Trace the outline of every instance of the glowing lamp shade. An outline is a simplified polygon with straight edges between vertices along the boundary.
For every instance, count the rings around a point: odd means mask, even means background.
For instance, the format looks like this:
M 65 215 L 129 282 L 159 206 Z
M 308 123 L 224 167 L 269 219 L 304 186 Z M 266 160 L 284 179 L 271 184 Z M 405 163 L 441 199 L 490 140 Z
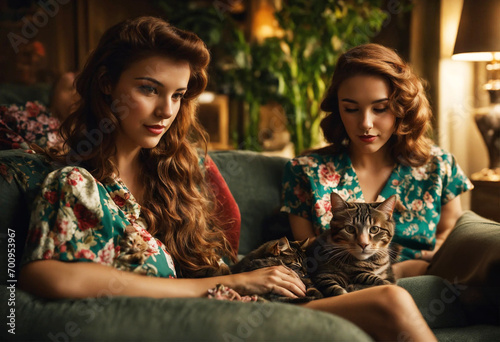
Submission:
M 464 0 L 462 12 L 452 58 L 453 60 L 474 61 L 485 61 L 500 60 L 500 0 Z

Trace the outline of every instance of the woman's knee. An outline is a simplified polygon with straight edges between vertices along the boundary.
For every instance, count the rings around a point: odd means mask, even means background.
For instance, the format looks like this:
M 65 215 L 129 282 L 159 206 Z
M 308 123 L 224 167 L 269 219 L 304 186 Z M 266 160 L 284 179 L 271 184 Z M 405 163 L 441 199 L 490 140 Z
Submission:
M 402 317 L 412 313 L 418 313 L 418 309 L 415 304 L 410 294 L 404 289 L 398 286 L 389 285 L 387 286 L 380 286 L 378 289 L 379 293 L 375 298 L 377 310 L 384 319 L 393 322 L 401 319 Z

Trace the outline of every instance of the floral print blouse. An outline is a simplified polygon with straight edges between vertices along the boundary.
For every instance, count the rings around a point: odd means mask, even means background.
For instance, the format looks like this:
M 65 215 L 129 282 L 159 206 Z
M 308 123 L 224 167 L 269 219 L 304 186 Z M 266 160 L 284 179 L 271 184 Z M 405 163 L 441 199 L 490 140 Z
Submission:
M 161 241 L 151 236 L 144 221 L 140 216 L 140 206 L 122 181 L 117 177 L 106 183 L 99 182 L 84 168 L 69 166 L 49 173 L 41 187 L 41 193 L 34 204 L 22 264 L 35 260 L 46 259 L 55 259 L 65 261 L 79 261 L 94 262 L 115 267 L 120 269 L 153 276 L 168 277 L 176 277 L 174 263 L 172 258 Z M 138 251 L 142 255 L 132 258 L 126 258 L 136 250 L 129 249 L 124 243 L 126 232 L 134 239 L 141 239 L 140 244 L 145 247 Z
M 400 256 L 401 261 L 421 257 L 421 250 L 433 250 L 436 240 L 436 228 L 440 218 L 441 207 L 460 194 L 473 188 L 472 184 L 455 161 L 454 157 L 435 145 L 431 152 L 431 160 L 421 167 L 414 167 L 397 164 L 376 201 L 382 201 L 396 193 L 405 209 L 395 210 L 393 217 L 396 222 L 396 230 L 393 241 L 404 247 Z M 348 153 L 341 153 L 336 155 L 326 155 L 312 154 L 295 158 L 288 162 L 285 168 L 283 178 L 283 211 L 311 220 L 316 236 L 328 229 L 332 215 L 331 211 L 330 194 L 334 190 L 346 201 L 365 202 L 364 197 Z

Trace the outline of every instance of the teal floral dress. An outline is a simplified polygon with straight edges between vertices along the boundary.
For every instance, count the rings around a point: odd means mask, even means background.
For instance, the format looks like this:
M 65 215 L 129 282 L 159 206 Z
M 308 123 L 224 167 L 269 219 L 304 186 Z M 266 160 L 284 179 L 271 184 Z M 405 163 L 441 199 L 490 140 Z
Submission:
M 122 181 L 117 177 L 105 183 L 98 182 L 85 168 L 69 166 L 49 173 L 41 187 L 41 193 L 35 202 L 32 213 L 25 251 L 23 257 L 22 264 L 35 260 L 52 259 L 71 262 L 76 261 L 94 262 L 137 273 L 161 277 L 176 277 L 175 266 L 172 258 L 161 241 L 154 237 L 147 231 L 145 222 L 140 215 L 141 207 Z M 132 240 L 132 244 L 128 245 L 126 239 Z
M 401 261 L 421 257 L 421 250 L 433 250 L 436 240 L 436 228 L 440 218 L 441 207 L 465 191 L 471 190 L 473 186 L 456 162 L 454 157 L 435 145 L 431 152 L 431 160 L 421 167 L 413 167 L 397 164 L 376 201 L 383 201 L 395 193 L 406 209 L 395 212 L 396 230 L 393 241 L 404 247 L 400 256 Z M 347 152 L 336 155 L 326 155 L 312 154 L 292 159 L 286 164 L 283 177 L 283 206 L 280 210 L 311 220 L 316 236 L 328 229 L 332 216 L 330 198 L 330 192 L 336 192 L 346 201 L 365 202 L 355 170 Z

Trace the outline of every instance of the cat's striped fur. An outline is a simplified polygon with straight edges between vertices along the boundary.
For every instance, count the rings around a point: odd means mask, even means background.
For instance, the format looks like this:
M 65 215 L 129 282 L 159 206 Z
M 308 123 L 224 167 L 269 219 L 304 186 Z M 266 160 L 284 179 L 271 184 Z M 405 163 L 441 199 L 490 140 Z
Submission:
M 396 196 L 392 196 L 383 202 L 377 203 L 346 203 L 337 193 L 332 193 L 331 198 L 333 217 L 330 224 L 330 229 L 319 236 L 307 250 L 309 260 L 308 271 L 316 288 L 320 290 L 325 297 L 335 296 L 376 285 L 391 284 L 395 282 L 391 266 L 391 255 L 394 251 L 389 247 L 395 228 L 395 224 L 392 215 L 397 200 Z
M 266 267 L 282 265 L 294 271 L 306 286 L 306 297 L 292 298 L 271 293 L 260 296 L 263 298 L 272 301 L 291 303 L 303 303 L 312 300 L 322 298 L 322 295 L 313 285 L 307 274 L 305 249 L 309 244 L 309 239 L 302 241 L 290 241 L 285 237 L 278 240 L 273 240 L 265 243 L 255 250 L 251 252 L 236 264 L 231 267 L 231 273 L 237 273 L 246 272 Z

